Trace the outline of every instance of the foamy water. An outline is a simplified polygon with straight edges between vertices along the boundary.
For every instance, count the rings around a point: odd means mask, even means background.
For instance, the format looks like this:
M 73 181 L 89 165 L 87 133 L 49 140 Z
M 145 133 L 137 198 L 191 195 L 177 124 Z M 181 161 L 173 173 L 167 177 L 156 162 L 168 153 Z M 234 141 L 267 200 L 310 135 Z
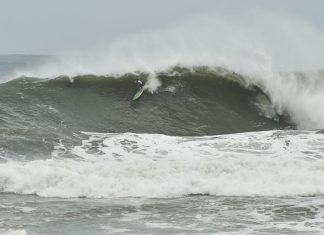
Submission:
M 53 152 L 53 159 L 24 162 L 11 161 L 0 165 L 0 181 L 3 192 L 10 192 L 22 194 L 34 194 L 47 197 L 85 197 L 96 198 L 119 197 L 175 197 L 198 194 L 237 196 L 283 196 L 306 195 L 322 195 L 324 191 L 323 149 L 324 135 L 316 132 L 280 131 L 270 131 L 266 132 L 248 133 L 218 136 L 194 137 L 175 137 L 153 134 L 110 134 L 88 133 L 89 139 L 84 140 L 82 145 L 70 149 L 60 146 Z M 64 157 L 67 153 L 72 155 L 73 159 Z

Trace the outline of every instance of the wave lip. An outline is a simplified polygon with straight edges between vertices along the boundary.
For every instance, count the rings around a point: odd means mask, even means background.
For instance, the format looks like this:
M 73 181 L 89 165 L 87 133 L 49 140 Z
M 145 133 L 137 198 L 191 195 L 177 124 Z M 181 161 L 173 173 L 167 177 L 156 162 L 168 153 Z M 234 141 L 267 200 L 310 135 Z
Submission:
M 247 133 L 218 136 L 192 137 L 173 137 L 154 134 L 111 134 L 85 133 L 90 136 L 81 145 L 68 150 L 59 145 L 53 153 L 53 159 L 24 162 L 8 162 L 0 165 L 0 187 L 2 192 L 9 192 L 21 194 L 35 194 L 45 197 L 81 197 L 98 198 L 121 197 L 175 197 L 194 194 L 201 194 L 235 196 L 280 196 L 313 195 L 324 194 L 324 171 L 322 166 L 324 162 L 323 153 L 324 136 L 320 133 L 312 132 L 286 131 L 268 131 L 264 132 Z M 75 157 L 67 159 L 66 153 Z

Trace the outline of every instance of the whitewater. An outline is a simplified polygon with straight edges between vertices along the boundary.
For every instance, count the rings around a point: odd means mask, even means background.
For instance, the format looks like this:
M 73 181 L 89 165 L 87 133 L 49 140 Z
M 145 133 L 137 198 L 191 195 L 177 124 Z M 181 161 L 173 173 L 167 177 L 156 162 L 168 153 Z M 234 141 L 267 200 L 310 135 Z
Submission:
M 111 234 L 291 234 L 322 234 L 324 229 L 323 195 L 324 191 L 324 73 L 322 60 L 324 35 L 322 31 L 310 23 L 293 15 L 283 15 L 260 9 L 241 13 L 237 19 L 235 9 L 230 13 L 207 13 L 162 29 L 139 33 L 125 39 L 119 39 L 110 44 L 96 48 L 54 56 L 18 55 L 0 55 L 0 234 Z M 137 89 L 136 79 L 145 80 L 145 91 L 139 102 L 131 102 L 131 97 Z
M 90 137 L 80 145 L 69 150 L 62 145 L 56 146 L 51 159 L 38 161 L 11 163 L 1 165 L 1 184 L 3 192 L 12 192 L 22 194 L 34 194 L 47 197 L 77 197 L 98 198 L 121 197 L 178 197 L 198 194 L 209 195 L 238 196 L 292 196 L 323 195 L 323 149 L 324 133 L 291 131 L 291 132 L 274 131 L 217 136 L 201 137 L 171 137 L 153 134 L 134 134 L 128 133 L 118 134 L 85 133 Z M 72 155 L 75 159 L 67 158 L 63 155 Z

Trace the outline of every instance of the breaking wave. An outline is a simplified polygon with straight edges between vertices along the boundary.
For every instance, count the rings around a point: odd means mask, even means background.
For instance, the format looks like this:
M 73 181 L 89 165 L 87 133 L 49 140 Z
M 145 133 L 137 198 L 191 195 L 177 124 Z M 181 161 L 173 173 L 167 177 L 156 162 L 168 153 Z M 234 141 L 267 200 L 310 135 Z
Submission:
M 63 145 L 58 145 L 52 153 L 52 159 L 26 162 L 9 162 L 5 164 L 0 164 L 0 181 L 1 191 L 22 194 L 35 194 L 46 197 L 86 197 L 95 198 L 118 197 L 176 197 L 197 194 L 241 196 L 283 196 L 306 195 L 322 195 L 324 191 L 323 149 L 324 139 L 324 133 L 292 131 L 266 131 L 268 132 L 247 133 L 219 136 L 197 137 L 173 137 L 155 134 L 134 134 L 130 133 L 118 134 L 84 133 L 88 137 L 83 140 L 82 145 L 69 148 Z

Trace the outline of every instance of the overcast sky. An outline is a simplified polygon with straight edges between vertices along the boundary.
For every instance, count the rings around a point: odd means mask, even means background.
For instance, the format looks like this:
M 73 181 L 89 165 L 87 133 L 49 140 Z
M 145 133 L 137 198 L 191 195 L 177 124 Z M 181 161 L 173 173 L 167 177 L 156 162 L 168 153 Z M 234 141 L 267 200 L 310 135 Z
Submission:
M 257 0 L 135 0 L 13 0 L 0 0 L 0 54 L 18 53 L 23 54 L 60 54 L 66 50 L 72 50 L 92 47 L 97 44 L 102 44 L 134 34 L 166 27 L 194 16 L 208 11 L 219 10 L 230 11 L 234 9 L 244 9 L 260 6 L 270 10 L 292 13 L 302 17 L 324 31 L 324 0 L 271 0 L 265 1 Z

